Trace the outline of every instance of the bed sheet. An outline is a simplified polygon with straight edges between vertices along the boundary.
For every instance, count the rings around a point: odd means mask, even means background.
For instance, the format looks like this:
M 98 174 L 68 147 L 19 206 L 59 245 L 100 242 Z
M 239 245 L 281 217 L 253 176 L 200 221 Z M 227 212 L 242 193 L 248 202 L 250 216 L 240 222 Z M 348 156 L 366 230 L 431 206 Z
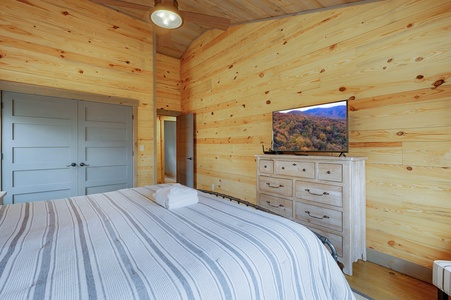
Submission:
M 6 205 L 0 206 L 0 299 L 183 299 L 322 299 L 355 299 L 344 276 L 326 248 L 309 229 L 292 221 L 200 192 L 197 204 L 169 211 L 155 203 L 152 195 L 165 184 L 121 190 L 114 192 L 55 200 Z

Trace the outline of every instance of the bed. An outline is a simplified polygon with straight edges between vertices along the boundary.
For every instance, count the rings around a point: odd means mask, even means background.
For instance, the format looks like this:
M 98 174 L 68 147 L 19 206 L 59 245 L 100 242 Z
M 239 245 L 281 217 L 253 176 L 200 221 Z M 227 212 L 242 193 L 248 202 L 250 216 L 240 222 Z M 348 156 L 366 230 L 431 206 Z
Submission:
M 99 194 L 56 200 L 33 202 L 0 206 L 0 299 L 209 299 L 354 299 L 353 293 L 340 269 L 326 248 L 313 233 L 300 224 L 198 191 L 198 203 L 181 208 L 169 210 L 157 204 L 153 195 L 166 185 L 153 185 Z

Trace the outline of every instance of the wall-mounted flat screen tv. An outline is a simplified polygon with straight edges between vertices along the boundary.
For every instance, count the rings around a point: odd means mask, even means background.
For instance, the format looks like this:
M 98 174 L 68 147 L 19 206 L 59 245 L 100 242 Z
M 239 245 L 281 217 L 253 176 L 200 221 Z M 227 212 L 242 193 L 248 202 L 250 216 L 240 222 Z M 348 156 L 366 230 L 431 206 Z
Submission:
M 273 136 L 272 143 L 272 150 L 279 153 L 292 152 L 348 152 L 348 100 L 343 100 L 337 102 L 308 106 L 294 108 L 286 110 L 274 111 L 272 114 L 272 132 Z

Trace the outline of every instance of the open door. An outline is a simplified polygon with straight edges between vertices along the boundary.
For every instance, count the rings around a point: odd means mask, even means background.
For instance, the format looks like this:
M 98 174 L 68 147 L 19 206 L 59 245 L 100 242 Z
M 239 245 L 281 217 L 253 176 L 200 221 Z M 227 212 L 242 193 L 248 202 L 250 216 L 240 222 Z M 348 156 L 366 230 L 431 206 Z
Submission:
M 184 185 L 194 188 L 194 122 L 194 114 L 186 114 L 186 115 L 177 116 L 177 182 Z

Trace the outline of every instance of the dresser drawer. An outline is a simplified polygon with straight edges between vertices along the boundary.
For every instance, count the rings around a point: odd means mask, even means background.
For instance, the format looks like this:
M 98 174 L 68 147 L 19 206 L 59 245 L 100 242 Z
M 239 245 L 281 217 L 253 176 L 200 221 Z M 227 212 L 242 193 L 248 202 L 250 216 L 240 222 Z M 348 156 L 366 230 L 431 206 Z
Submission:
M 290 200 L 279 198 L 274 196 L 270 196 L 265 194 L 260 194 L 259 203 L 260 206 L 276 213 L 287 218 L 291 218 L 294 216 L 292 215 L 293 209 L 293 202 Z
M 342 182 L 343 180 L 343 166 L 340 164 L 318 163 L 318 179 L 321 180 L 331 181 L 338 182 Z
M 342 231 L 343 225 L 342 216 L 342 212 L 330 209 L 295 201 L 295 219 L 307 224 L 311 224 L 323 227 L 331 230 Z
M 343 207 L 343 188 L 340 186 L 336 186 L 310 182 L 296 181 L 295 186 L 295 197 L 301 199 L 332 205 L 339 207 Z
M 275 173 L 279 175 L 292 176 L 304 178 L 308 178 L 312 179 L 315 178 L 315 164 L 312 162 L 303 162 L 283 161 L 276 161 L 275 164 Z
M 273 174 L 274 170 L 274 161 L 270 160 L 259 160 L 259 172 L 262 173 Z
M 335 248 L 339 257 L 343 257 L 343 237 L 339 235 L 334 234 L 320 230 L 314 228 L 313 231 L 322 235 L 329 239 Z
M 291 197 L 293 196 L 293 181 L 289 179 L 278 178 L 276 177 L 259 176 L 259 190 L 273 194 L 281 195 Z

